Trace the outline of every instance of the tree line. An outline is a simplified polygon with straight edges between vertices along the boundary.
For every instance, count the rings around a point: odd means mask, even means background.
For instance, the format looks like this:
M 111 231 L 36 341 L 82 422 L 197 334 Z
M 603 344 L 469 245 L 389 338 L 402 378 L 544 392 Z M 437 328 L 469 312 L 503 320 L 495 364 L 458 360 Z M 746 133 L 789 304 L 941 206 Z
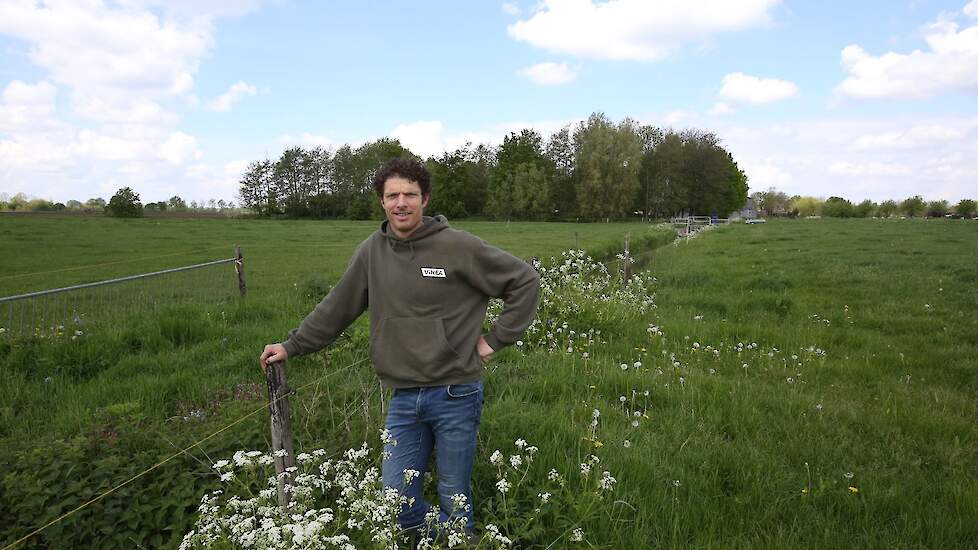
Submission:
M 868 199 L 855 203 L 841 197 L 833 196 L 826 199 L 809 196 L 790 196 L 773 188 L 766 191 L 753 193 L 750 197 L 750 205 L 754 207 L 759 214 L 770 216 L 818 216 L 848 218 L 888 217 L 903 216 L 911 218 L 924 217 L 940 217 L 971 218 L 976 215 L 976 201 L 972 199 L 962 199 L 953 205 L 947 200 L 926 201 L 921 195 L 911 196 L 901 201 L 885 200 L 878 203 Z
M 78 200 L 69 200 L 65 202 L 56 202 L 41 198 L 30 197 L 24 193 L 17 193 L 12 196 L 0 193 L 0 212 L 61 212 L 87 214 L 107 214 L 120 217 L 138 217 L 145 213 L 170 212 L 208 215 L 218 213 L 238 216 L 244 212 L 233 202 L 222 199 L 210 199 L 206 201 L 187 201 L 176 195 L 165 201 L 150 202 L 145 204 L 141 202 L 138 194 L 129 187 L 122 187 L 107 201 L 99 197 L 91 198 L 83 202 Z
M 427 212 L 454 218 L 476 217 L 529 220 L 620 219 L 631 216 L 662 217 L 683 213 L 724 216 L 743 207 L 747 198 L 747 177 L 714 133 L 693 129 L 678 131 L 639 124 L 628 118 L 616 123 L 598 112 L 580 123 L 564 127 L 546 138 L 531 128 L 508 134 L 500 145 L 472 144 L 423 160 L 395 139 L 385 137 L 355 148 L 347 144 L 336 149 L 295 147 L 285 150 L 277 160 L 252 161 L 241 178 L 239 194 L 241 205 L 264 217 L 278 216 L 365 219 L 378 216 L 381 212 L 371 181 L 376 170 L 390 158 L 412 156 L 424 162 L 432 174 L 433 194 Z

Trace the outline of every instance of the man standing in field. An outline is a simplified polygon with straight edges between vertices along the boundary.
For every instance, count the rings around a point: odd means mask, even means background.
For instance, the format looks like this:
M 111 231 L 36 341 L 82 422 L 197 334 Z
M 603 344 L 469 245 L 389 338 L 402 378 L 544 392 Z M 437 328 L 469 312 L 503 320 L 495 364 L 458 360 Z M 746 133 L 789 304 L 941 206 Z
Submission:
M 534 318 L 539 292 L 539 277 L 528 264 L 464 231 L 450 228 L 444 218 L 422 216 L 431 198 L 430 172 L 415 159 L 394 159 L 381 168 L 373 182 L 387 217 L 379 229 L 359 245 L 343 277 L 323 300 L 282 343 L 267 345 L 260 357 L 261 366 L 314 352 L 328 345 L 365 310 L 369 309 L 371 358 L 382 385 L 393 390 L 385 425 L 395 443 L 386 443 L 382 471 L 384 485 L 398 490 L 414 503 L 403 508 L 398 518 L 401 529 L 422 529 L 431 506 L 422 498 L 422 484 L 430 455 L 435 452 L 441 522 L 462 517 L 470 533 L 474 528 L 470 482 L 483 403 L 482 370 L 494 352 L 516 341 Z M 481 333 L 489 297 L 502 297 L 506 306 L 488 334 Z M 462 507 L 458 495 L 466 497 Z

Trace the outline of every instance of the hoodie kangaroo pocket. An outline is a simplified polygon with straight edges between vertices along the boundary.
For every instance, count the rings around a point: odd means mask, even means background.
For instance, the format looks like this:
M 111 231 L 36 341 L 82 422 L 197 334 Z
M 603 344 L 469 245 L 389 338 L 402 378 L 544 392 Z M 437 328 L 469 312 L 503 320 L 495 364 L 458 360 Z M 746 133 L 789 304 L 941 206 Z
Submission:
M 438 318 L 410 318 L 387 318 L 381 320 L 371 339 L 370 353 L 378 373 L 387 374 L 396 378 L 425 383 L 437 380 L 439 376 L 460 363 L 461 358 L 448 342 L 442 320 Z

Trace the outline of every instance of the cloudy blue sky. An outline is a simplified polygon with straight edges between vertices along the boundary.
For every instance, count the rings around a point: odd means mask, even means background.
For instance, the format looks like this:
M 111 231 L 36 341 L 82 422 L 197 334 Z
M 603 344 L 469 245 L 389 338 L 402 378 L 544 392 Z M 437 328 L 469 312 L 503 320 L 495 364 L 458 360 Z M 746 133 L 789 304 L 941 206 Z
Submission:
M 285 146 L 355 145 L 384 136 L 396 137 L 418 154 L 430 155 L 471 142 L 499 143 L 507 132 L 531 126 L 545 135 L 600 110 L 615 120 L 627 117 L 664 127 L 714 130 L 747 173 L 752 192 L 772 187 L 793 194 L 879 200 L 920 194 L 930 200 L 978 197 L 978 0 L 807 1 L 777 0 L 611 0 L 344 2 L 281 0 L 0 0 L 0 193 L 22 193 L 55 200 L 107 198 L 120 186 L 133 186 L 146 203 L 179 194 L 186 199 L 235 199 L 239 174 L 249 161 L 278 156 Z

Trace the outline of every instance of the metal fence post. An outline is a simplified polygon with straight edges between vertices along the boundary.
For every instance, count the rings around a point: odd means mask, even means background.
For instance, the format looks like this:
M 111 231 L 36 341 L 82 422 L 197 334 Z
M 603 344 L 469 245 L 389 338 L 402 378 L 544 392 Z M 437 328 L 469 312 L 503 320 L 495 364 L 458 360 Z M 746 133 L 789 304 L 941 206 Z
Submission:
M 265 373 L 269 396 L 269 408 L 271 420 L 272 450 L 274 454 L 284 450 L 285 456 L 276 456 L 275 461 L 276 472 L 278 476 L 278 496 L 279 504 L 286 510 L 291 499 L 291 493 L 285 490 L 285 485 L 291 485 L 292 475 L 287 470 L 295 465 L 293 438 L 288 397 L 293 391 L 287 386 L 284 365 L 283 363 L 268 363 Z

